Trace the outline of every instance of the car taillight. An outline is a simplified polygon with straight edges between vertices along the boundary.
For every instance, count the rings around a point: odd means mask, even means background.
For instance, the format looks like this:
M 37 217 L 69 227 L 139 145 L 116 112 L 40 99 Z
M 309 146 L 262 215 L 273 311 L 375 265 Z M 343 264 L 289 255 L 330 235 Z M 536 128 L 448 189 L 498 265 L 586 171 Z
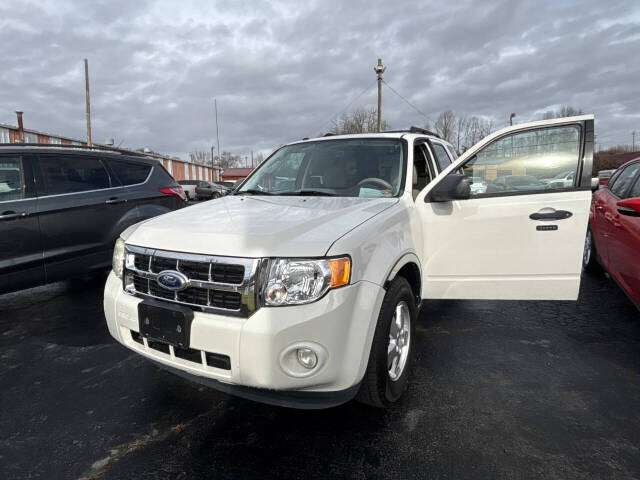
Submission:
M 182 201 L 186 201 L 186 197 L 184 193 L 183 188 L 180 186 L 173 186 L 171 187 L 160 187 L 159 190 L 162 193 L 166 195 L 172 195 L 176 196 Z
M 197 185 L 194 189 L 194 191 L 197 195 L 198 191 L 198 189 Z

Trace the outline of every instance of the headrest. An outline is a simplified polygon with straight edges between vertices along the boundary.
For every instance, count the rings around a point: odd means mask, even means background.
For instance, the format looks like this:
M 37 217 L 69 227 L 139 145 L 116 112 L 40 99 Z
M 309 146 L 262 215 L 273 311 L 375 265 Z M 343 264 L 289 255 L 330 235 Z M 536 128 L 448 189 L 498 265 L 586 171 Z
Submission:
M 418 171 L 416 166 L 414 164 L 413 169 L 413 173 L 412 182 L 413 186 L 416 186 L 418 183 Z

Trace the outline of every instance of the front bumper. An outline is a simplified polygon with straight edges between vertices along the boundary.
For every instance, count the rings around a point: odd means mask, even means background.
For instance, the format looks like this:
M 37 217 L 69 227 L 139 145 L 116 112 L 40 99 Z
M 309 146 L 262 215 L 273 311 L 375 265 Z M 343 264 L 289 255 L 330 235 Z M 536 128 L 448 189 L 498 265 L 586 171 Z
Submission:
M 148 342 L 138 343 L 131 335 L 139 331 L 137 307 L 142 300 L 123 291 L 121 281 L 111 272 L 105 287 L 104 307 L 109 330 L 112 336 L 122 344 L 174 372 L 198 382 L 240 396 L 279 405 L 307 408 L 321 408 L 345 402 L 354 396 L 365 371 L 379 310 L 385 293 L 383 288 L 375 284 L 363 281 L 331 291 L 320 300 L 307 305 L 280 307 L 262 307 L 247 319 L 216 314 L 195 312 L 191 327 L 190 348 L 202 351 L 203 362 L 191 361 L 177 357 L 172 350 L 165 353 L 149 347 Z M 292 368 L 290 351 L 300 345 L 313 347 L 319 354 L 318 366 L 310 372 Z M 217 368 L 204 361 L 207 352 L 230 357 L 230 369 Z

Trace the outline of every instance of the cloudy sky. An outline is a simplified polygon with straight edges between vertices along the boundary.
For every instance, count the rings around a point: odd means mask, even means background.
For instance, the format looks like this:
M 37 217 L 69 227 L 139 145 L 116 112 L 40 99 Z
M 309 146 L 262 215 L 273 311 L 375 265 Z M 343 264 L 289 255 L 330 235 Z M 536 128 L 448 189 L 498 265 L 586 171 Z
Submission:
M 89 58 L 91 83 L 93 137 L 97 142 L 110 138 L 127 147 L 147 146 L 154 150 L 184 156 L 192 150 L 207 150 L 215 143 L 214 96 L 218 102 L 221 149 L 246 156 L 251 150 L 267 152 L 283 143 L 329 130 L 331 119 L 357 97 L 350 108 L 376 106 L 374 65 L 380 56 L 387 67 L 384 79 L 430 119 L 449 108 L 459 114 L 487 116 L 503 127 L 512 111 L 519 122 L 540 118 L 543 111 L 567 104 L 595 113 L 597 142 L 603 146 L 631 142 L 631 131 L 640 129 L 640 1 L 581 1 L 573 0 L 521 1 L 333 1 L 280 2 L 268 1 L 134 1 L 3 1 L 0 5 L 0 44 L 2 48 L 0 75 L 0 123 L 15 124 L 15 109 L 25 110 L 25 127 L 83 139 L 85 131 L 83 59 Z M 395 128 L 425 124 L 425 118 L 386 87 L 383 91 L 383 117 Z

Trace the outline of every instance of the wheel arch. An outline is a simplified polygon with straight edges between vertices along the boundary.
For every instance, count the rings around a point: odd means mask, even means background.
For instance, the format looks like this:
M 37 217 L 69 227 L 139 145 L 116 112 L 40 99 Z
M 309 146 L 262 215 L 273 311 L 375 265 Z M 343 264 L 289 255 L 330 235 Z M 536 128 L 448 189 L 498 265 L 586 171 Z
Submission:
M 410 285 L 414 294 L 416 301 L 416 305 L 419 305 L 421 300 L 422 275 L 422 271 L 419 259 L 414 253 L 405 253 L 402 257 L 398 259 L 389 272 L 384 285 L 386 289 L 391 281 L 397 277 L 400 276 L 406 279 Z

